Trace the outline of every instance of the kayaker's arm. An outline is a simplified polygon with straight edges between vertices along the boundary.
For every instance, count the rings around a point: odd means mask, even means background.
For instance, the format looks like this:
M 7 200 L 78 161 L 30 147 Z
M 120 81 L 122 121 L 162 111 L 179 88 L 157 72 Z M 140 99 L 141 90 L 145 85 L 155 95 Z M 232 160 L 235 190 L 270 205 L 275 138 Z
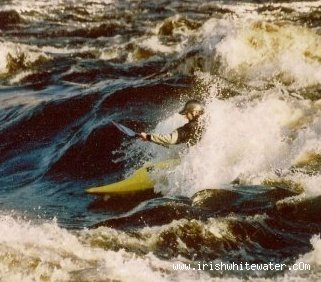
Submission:
M 143 132 L 138 135 L 145 141 L 149 141 L 152 142 L 156 144 L 163 145 L 172 145 L 177 144 L 178 140 L 178 131 L 176 130 L 169 134 L 148 134 Z
M 188 146 L 194 145 L 200 140 L 204 126 L 201 123 L 199 117 L 204 114 L 204 107 L 199 101 L 195 100 L 189 100 L 185 105 L 183 109 L 179 113 L 184 116 L 185 116 L 188 121 L 186 124 L 178 128 L 170 134 L 148 134 L 144 132 L 137 134 L 143 141 L 149 141 L 161 145 L 165 146 L 184 143 Z

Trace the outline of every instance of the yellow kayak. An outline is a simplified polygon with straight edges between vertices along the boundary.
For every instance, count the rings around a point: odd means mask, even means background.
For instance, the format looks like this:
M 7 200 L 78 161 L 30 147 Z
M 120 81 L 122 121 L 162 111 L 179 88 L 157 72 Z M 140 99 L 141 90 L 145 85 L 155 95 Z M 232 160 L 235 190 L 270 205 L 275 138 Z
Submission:
M 122 195 L 126 194 L 142 192 L 148 190 L 153 189 L 155 182 L 150 175 L 150 172 L 154 172 L 154 171 L 167 169 L 174 166 L 179 164 L 179 159 L 171 159 L 168 160 L 150 164 L 147 164 L 135 171 L 132 175 L 125 179 L 121 181 L 115 183 L 109 184 L 103 186 L 86 189 L 86 192 L 91 194 L 112 195 Z

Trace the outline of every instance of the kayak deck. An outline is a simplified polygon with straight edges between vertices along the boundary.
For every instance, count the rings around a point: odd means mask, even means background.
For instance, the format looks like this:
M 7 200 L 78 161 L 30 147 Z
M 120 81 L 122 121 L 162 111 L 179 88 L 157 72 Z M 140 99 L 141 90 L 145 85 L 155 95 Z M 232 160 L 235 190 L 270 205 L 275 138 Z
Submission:
M 91 194 L 112 195 L 121 195 L 131 193 L 135 193 L 153 189 L 155 182 L 150 175 L 151 171 L 167 169 L 175 165 L 179 164 L 179 159 L 171 159 L 169 160 L 163 161 L 155 163 L 145 165 L 137 170 L 131 175 L 127 178 L 118 182 L 97 187 L 86 189 L 86 192 Z

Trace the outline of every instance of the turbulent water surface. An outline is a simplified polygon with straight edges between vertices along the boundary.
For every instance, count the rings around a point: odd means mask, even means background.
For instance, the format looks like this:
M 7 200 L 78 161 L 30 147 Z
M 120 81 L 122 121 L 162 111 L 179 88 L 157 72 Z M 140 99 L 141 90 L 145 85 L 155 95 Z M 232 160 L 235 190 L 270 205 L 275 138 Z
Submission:
M 0 281 L 196 281 L 243 280 L 320 281 L 321 277 L 321 141 L 321 1 L 313 1 L 195 1 L 101 0 L 88 1 L 82 0 L 3 0 L 0 4 L 0 230 Z M 138 131 L 169 132 L 186 121 L 176 112 L 190 98 L 200 99 L 206 104 L 206 130 L 201 142 L 189 149 L 179 146 L 170 149 L 123 136 L 109 121 L 116 120 Z M 85 188 L 118 181 L 146 162 L 178 158 L 182 159 L 179 165 L 153 175 L 156 182 L 154 192 L 119 198 L 97 198 L 84 192 Z M 198 267 L 203 263 L 212 263 L 309 265 L 310 269 L 295 271 L 288 267 L 278 271 L 265 270 L 229 271 Z M 175 270 L 173 266 L 181 263 L 196 270 Z

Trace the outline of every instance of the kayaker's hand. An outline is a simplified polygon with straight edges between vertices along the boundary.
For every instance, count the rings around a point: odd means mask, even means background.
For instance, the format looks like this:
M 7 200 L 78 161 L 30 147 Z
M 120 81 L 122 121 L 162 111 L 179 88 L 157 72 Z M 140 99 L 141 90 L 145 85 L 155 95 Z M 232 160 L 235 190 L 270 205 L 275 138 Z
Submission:
M 147 133 L 143 132 L 142 132 L 137 135 L 144 141 L 148 141 L 147 137 Z

